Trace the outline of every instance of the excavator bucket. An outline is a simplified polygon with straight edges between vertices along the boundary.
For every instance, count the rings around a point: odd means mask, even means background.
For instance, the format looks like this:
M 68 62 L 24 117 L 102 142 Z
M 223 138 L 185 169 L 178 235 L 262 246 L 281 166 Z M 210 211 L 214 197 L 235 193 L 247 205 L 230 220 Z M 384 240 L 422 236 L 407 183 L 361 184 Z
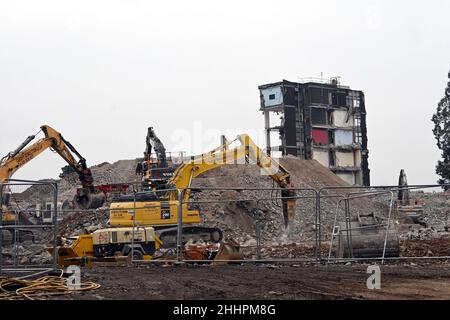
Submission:
M 106 200 L 106 196 L 103 192 L 99 192 L 93 193 L 87 188 L 82 188 L 78 189 L 73 201 L 76 207 L 82 209 L 95 209 L 100 207 L 104 204 Z
M 286 189 L 288 190 L 282 190 L 281 195 L 282 193 L 282 204 L 284 223 L 285 227 L 288 228 L 294 219 L 295 215 L 295 205 L 296 201 L 295 196 L 295 191 L 291 189 Z
M 344 223 L 340 224 L 340 229 L 338 241 L 338 252 L 337 256 L 340 258 L 378 258 L 383 256 L 386 257 L 399 257 L 400 253 L 400 249 L 398 232 L 392 227 L 387 230 L 386 226 L 377 222 L 373 214 L 366 215 L 360 215 L 357 221 L 351 221 L 348 226 Z
M 219 265 L 228 263 L 224 261 L 221 260 L 243 260 L 244 256 L 243 255 L 241 251 L 240 253 L 240 248 L 239 244 L 234 241 L 230 240 L 226 241 L 228 242 L 222 242 L 216 255 L 213 262 L 212 261 L 212 265 Z

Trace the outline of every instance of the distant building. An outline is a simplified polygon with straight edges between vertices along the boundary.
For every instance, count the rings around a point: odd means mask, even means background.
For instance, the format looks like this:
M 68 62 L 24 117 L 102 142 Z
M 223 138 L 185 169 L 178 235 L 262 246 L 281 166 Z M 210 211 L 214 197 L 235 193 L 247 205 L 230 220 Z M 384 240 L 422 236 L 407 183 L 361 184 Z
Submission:
M 260 110 L 264 112 L 265 122 L 267 152 L 280 151 L 282 155 L 292 155 L 304 159 L 315 159 L 352 185 L 370 186 L 370 173 L 368 162 L 366 115 L 364 93 L 339 84 L 338 78 L 334 78 L 326 82 L 322 81 L 314 81 L 299 83 L 282 80 L 284 81 L 259 86 L 261 103 Z M 280 145 L 272 145 L 271 136 L 272 132 L 278 132 Z M 274 113 L 279 114 L 280 120 L 277 124 L 271 123 Z

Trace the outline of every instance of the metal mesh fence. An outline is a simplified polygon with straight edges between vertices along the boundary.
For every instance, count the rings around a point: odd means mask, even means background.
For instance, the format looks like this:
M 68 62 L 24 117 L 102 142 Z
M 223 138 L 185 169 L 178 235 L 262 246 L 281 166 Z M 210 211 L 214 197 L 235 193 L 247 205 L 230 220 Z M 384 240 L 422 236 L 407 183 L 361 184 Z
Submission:
M 313 262 L 318 261 L 331 263 L 362 260 L 421 259 L 445 259 L 449 257 L 450 232 L 446 238 L 444 231 L 428 226 L 450 218 L 441 216 L 424 223 L 417 218 L 419 202 L 415 202 L 410 206 L 400 203 L 396 199 L 399 191 L 424 189 L 438 187 L 434 185 L 411 186 L 400 188 L 396 186 L 358 187 L 326 187 L 317 191 L 311 188 L 295 189 L 295 195 L 289 198 L 295 201 L 295 215 L 286 228 L 283 213 L 283 197 L 279 188 L 196 188 L 143 191 L 133 188 L 124 199 L 114 197 L 108 198 L 110 205 L 94 210 L 83 210 L 66 206 L 58 201 L 57 186 L 52 182 L 36 182 L 12 180 L 2 186 L 2 190 L 9 190 L 1 197 L 9 200 L 8 209 L 2 209 L 0 272 L 16 272 L 55 269 L 58 258 L 56 254 L 57 235 L 69 237 L 68 245 L 75 239 L 70 237 L 115 227 L 126 236 L 125 240 L 109 239 L 109 244 L 121 244 L 106 251 L 94 243 L 93 253 L 85 253 L 95 259 L 124 258 L 137 263 L 220 263 L 229 262 L 240 263 Z M 219 258 L 220 243 L 225 243 L 239 254 Z M 39 188 L 39 197 L 33 197 L 33 188 Z M 197 227 L 201 229 L 199 235 L 193 231 Z M 422 207 L 427 208 L 426 202 Z
M 2 203 L 0 210 L 0 274 L 4 273 L 25 275 L 57 271 L 57 258 L 56 247 L 57 243 L 56 234 L 58 219 L 58 193 L 57 184 L 53 182 L 34 181 L 10 179 L 0 184 L 0 196 Z M 40 194 L 45 196 L 33 199 L 32 192 L 39 189 Z

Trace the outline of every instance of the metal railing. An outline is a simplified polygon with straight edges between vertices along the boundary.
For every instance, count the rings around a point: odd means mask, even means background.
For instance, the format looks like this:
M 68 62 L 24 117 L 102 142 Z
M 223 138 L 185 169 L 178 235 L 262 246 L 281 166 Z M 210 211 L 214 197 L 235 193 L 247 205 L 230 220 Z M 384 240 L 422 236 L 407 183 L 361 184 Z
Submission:
M 51 190 L 47 197 L 53 202 L 52 211 L 52 224 L 20 224 L 18 211 L 13 212 L 15 219 L 13 224 L 4 222 L 4 217 L 9 212 L 3 212 L 3 207 L 0 206 L 0 274 L 7 273 L 13 274 L 26 273 L 30 273 L 29 276 L 58 270 L 57 255 L 57 225 L 58 227 L 57 214 L 58 188 L 56 182 L 50 182 L 10 179 L 0 183 L 0 199 L 4 198 L 4 190 L 9 189 L 30 187 L 37 186 L 49 186 Z M 19 258 L 19 247 L 20 233 L 24 231 L 33 232 L 45 229 L 51 234 L 51 243 L 52 261 L 48 264 L 41 264 L 37 263 L 28 265 L 21 262 Z M 7 262 L 4 258 L 4 247 L 9 246 L 4 240 L 4 232 L 12 233 L 11 239 L 13 248 L 13 264 Z M 26 243 L 21 243 L 20 247 L 26 247 Z M 33 243 L 34 241 L 34 234 L 33 237 Z
M 383 263 L 386 261 L 412 259 L 449 259 L 449 255 L 433 256 L 404 256 L 394 257 L 386 256 L 387 251 L 388 235 L 393 229 L 393 221 L 398 218 L 394 206 L 394 192 L 401 190 L 413 190 L 439 187 L 439 185 L 413 185 L 408 187 L 388 186 L 375 186 L 369 187 L 347 186 L 324 187 L 318 190 L 311 188 L 295 188 L 295 196 L 289 197 L 296 200 L 296 216 L 289 234 L 282 241 L 277 237 L 283 233 L 282 210 L 279 206 L 284 198 L 278 194 L 284 189 L 276 188 L 220 188 L 192 187 L 180 190 L 176 189 L 149 191 L 142 192 L 133 187 L 133 204 L 129 209 L 132 221 L 131 262 L 136 263 L 205 263 L 205 260 L 188 259 L 184 256 L 186 240 L 183 236 L 183 227 L 188 226 L 182 214 L 186 207 L 199 209 L 201 216 L 205 207 L 210 211 L 214 208 L 223 208 L 224 213 L 215 218 L 215 222 L 230 215 L 226 206 L 250 205 L 240 209 L 251 224 L 247 231 L 249 242 L 240 248 L 245 257 L 240 260 L 213 260 L 217 262 L 252 263 L 290 263 L 303 262 L 338 263 L 352 261 L 370 261 L 379 260 Z M 143 203 L 137 199 L 137 194 L 154 193 L 167 204 L 169 199 L 167 195 L 171 193 L 169 208 L 170 214 L 177 214 L 177 220 L 169 216 L 172 221 L 169 225 L 176 229 L 176 245 L 170 253 L 150 260 L 135 258 L 135 236 L 138 229 L 144 226 L 135 217 L 151 212 L 161 212 L 161 201 L 150 201 Z M 352 206 L 353 201 L 365 201 L 370 205 L 376 203 L 384 205 L 381 213 L 384 222 L 380 225 L 384 233 L 384 238 L 381 244 L 379 257 L 370 257 L 360 258 L 352 254 L 352 243 L 355 232 L 361 231 L 365 227 L 353 228 L 350 222 L 358 213 L 358 205 Z M 42 185 L 48 184 L 52 186 L 54 208 L 52 224 L 27 226 L 17 224 L 12 228 L 50 228 L 52 233 L 53 261 L 48 270 L 56 270 L 57 266 L 56 246 L 57 232 L 57 209 L 58 190 L 55 182 L 38 182 L 22 180 L 12 180 L 0 185 L 0 191 L 6 185 Z M 15 265 L 5 268 L 3 264 L 2 243 L 2 232 L 0 232 L 0 272 L 23 272 L 27 271 L 39 272 L 46 270 L 43 266 Z M 346 257 L 339 257 L 337 253 L 333 255 L 336 239 L 341 233 L 347 241 L 347 250 L 350 254 Z M 225 192 L 236 192 L 232 198 L 224 198 Z M 107 208 L 109 215 L 113 214 L 115 209 Z M 84 210 L 67 210 L 76 214 Z M 153 226 L 158 231 L 164 225 Z M 0 231 L 5 228 L 0 220 Z M 272 224 L 279 228 L 270 230 Z M 186 193 L 192 195 L 189 199 L 185 197 Z M 201 196 L 192 196 L 200 192 Z M 87 209 L 86 213 L 95 212 Z M 341 221 L 345 227 L 340 228 Z M 274 215 L 279 213 L 279 219 Z M 0 211 L 0 218 L 4 215 Z M 177 206 L 175 211 L 173 205 Z
M 289 259 L 285 258 L 262 258 L 261 249 L 262 249 L 261 232 L 262 220 L 260 215 L 262 203 L 269 202 L 280 201 L 285 198 L 278 196 L 256 197 L 251 195 L 234 199 L 211 199 L 199 200 L 185 199 L 185 193 L 206 192 L 219 191 L 223 192 L 227 191 L 246 192 L 262 192 L 266 191 L 269 195 L 275 192 L 280 192 L 284 189 L 272 188 L 207 188 L 191 187 L 179 191 L 178 198 L 178 209 L 176 259 L 177 263 L 205 263 L 205 260 L 198 260 L 186 259 L 181 256 L 184 248 L 183 237 L 183 226 L 185 225 L 182 213 L 184 205 L 191 206 L 201 206 L 207 204 L 223 205 L 232 204 L 236 204 L 246 202 L 252 202 L 256 205 L 252 209 L 252 218 L 254 221 L 253 231 L 256 242 L 254 256 L 257 258 L 247 258 L 243 260 L 213 260 L 216 262 L 229 262 L 242 263 L 246 262 L 259 263 L 283 262 L 294 261 L 302 262 L 309 261 L 315 261 L 317 249 L 314 250 L 314 254 L 305 258 L 293 258 Z M 298 195 L 294 197 L 289 197 L 289 199 L 309 199 L 315 202 L 311 205 L 314 209 L 311 213 L 310 219 L 316 223 L 317 219 L 316 214 L 316 206 L 317 194 L 316 190 L 309 188 L 294 189 L 297 193 L 302 192 L 310 193 L 310 195 Z M 164 259 L 150 260 L 133 260 L 133 262 L 161 263 L 174 262 L 173 258 L 169 260 Z M 281 207 L 278 211 L 280 214 L 280 221 L 282 220 Z M 279 221 L 279 226 L 283 223 Z M 297 201 L 297 205 L 300 205 Z
M 319 260 L 329 263 L 356 261 L 370 261 L 379 260 L 383 263 L 387 260 L 391 261 L 396 260 L 419 259 L 449 259 L 449 255 L 425 256 L 416 256 L 418 255 L 404 256 L 401 251 L 398 257 L 385 257 L 389 232 L 394 231 L 393 227 L 393 219 L 399 219 L 398 212 L 394 208 L 394 192 L 405 190 L 419 190 L 437 188 L 442 186 L 435 184 L 429 184 L 427 185 L 413 185 L 402 187 L 395 185 L 363 187 L 356 186 L 334 187 L 324 187 L 319 190 L 319 199 L 318 216 L 319 220 L 324 218 L 325 214 L 321 204 L 326 198 L 333 198 L 338 199 L 333 223 L 330 234 L 330 239 L 325 239 L 319 230 L 319 235 L 320 243 L 324 243 L 325 241 L 329 241 L 329 248 L 327 257 L 323 258 L 321 252 Z M 351 214 L 349 202 L 353 199 L 372 198 L 383 195 L 389 195 L 389 199 L 383 199 L 388 202 L 387 208 L 384 213 L 387 215 L 383 218 L 387 221 L 378 227 L 385 227 L 384 238 L 381 249 L 381 253 L 379 257 L 354 257 L 351 252 L 352 244 L 352 232 L 358 229 L 349 225 L 349 221 Z M 332 257 L 332 252 L 335 238 L 342 232 L 346 232 L 349 257 Z M 338 212 L 343 202 L 344 204 L 344 217 L 345 229 L 340 228 L 338 218 Z M 410 241 L 404 238 L 404 233 L 398 236 L 402 235 L 404 239 L 399 239 L 399 250 L 410 245 Z M 428 240 L 420 240 L 425 244 Z M 347 190 L 351 192 L 344 192 Z

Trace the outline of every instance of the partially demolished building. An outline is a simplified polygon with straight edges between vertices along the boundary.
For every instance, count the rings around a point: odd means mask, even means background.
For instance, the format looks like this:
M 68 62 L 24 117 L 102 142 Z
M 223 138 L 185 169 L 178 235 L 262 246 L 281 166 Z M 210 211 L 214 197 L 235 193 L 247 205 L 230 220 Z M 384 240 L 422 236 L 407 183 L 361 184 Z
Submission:
M 366 115 L 364 93 L 339 84 L 338 78 L 334 78 L 328 81 L 314 81 L 299 83 L 284 80 L 279 82 L 259 86 L 261 103 L 261 109 L 265 118 L 265 123 L 267 151 L 270 155 L 274 151 L 280 151 L 282 155 L 293 155 L 303 159 L 315 159 L 352 185 L 370 186 L 370 173 L 368 162 Z M 274 132 L 279 134 L 280 145 L 272 145 L 272 141 Z M 271 120 L 274 114 L 278 115 L 281 120 L 277 123 Z

